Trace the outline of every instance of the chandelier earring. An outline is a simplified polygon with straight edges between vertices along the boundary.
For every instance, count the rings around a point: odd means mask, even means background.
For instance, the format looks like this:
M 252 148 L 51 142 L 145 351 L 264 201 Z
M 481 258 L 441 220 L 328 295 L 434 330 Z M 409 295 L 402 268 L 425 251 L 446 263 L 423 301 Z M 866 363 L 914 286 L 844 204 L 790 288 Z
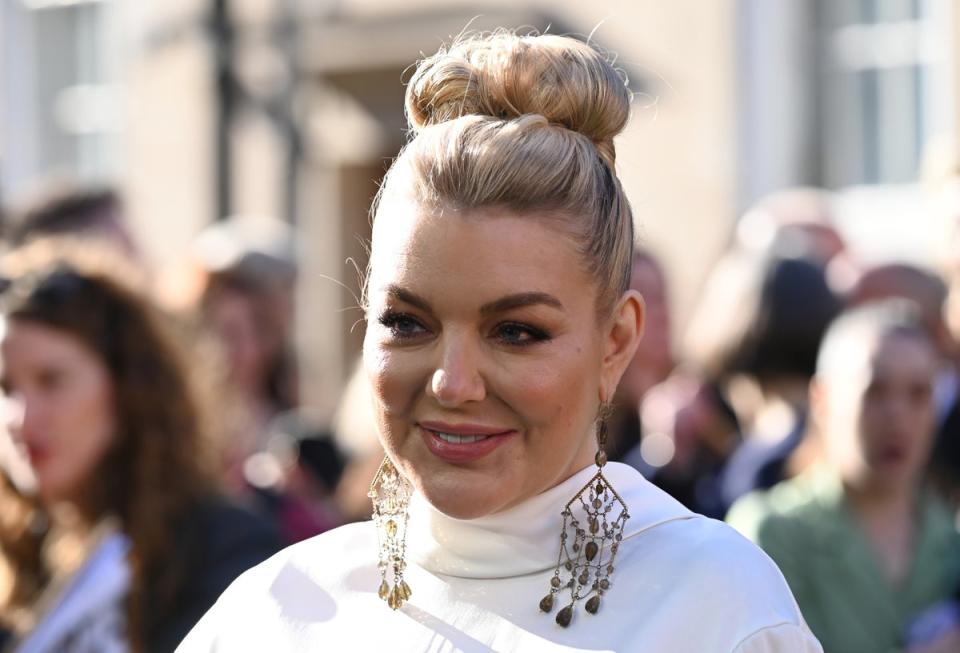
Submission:
M 607 420 L 610 412 L 609 405 L 602 405 L 596 426 L 597 452 L 595 456 L 596 472 L 584 487 L 567 503 L 562 512 L 563 526 L 560 536 L 560 548 L 557 565 L 550 581 L 549 593 L 540 600 L 539 609 L 548 614 L 560 600 L 566 604 L 556 615 L 556 623 L 567 628 L 573 619 L 576 606 L 581 600 L 586 599 L 584 607 L 589 614 L 596 614 L 601 606 L 601 599 L 612 586 L 611 578 L 614 571 L 614 561 L 623 537 L 624 526 L 629 517 L 626 504 L 604 475 L 603 469 L 606 464 Z
M 372 481 L 368 495 L 373 505 L 372 519 L 377 530 L 379 549 L 379 566 L 381 581 L 378 591 L 378 596 L 385 601 L 391 609 L 397 610 L 411 597 L 412 591 L 404 579 L 406 535 L 408 519 L 408 507 L 413 488 L 401 475 L 389 458 L 385 457 Z

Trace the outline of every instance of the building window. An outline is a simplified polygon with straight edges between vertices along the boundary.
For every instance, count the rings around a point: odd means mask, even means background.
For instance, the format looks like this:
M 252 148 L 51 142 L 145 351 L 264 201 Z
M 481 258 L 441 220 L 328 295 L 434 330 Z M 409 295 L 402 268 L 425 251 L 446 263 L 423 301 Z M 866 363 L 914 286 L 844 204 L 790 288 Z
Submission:
M 4 191 L 13 194 L 45 175 L 58 174 L 89 179 L 114 178 L 120 169 L 118 136 L 123 125 L 119 67 L 122 63 L 116 40 L 118 32 L 114 27 L 117 3 L 113 0 L 0 0 L 3 19 L 0 23 L 0 39 L 8 44 L 0 61 L 0 95 L 5 106 L 2 129 Z
M 925 147 L 934 139 L 952 131 L 950 62 L 951 6 L 947 0 L 818 0 L 819 141 L 821 185 L 834 188 L 858 185 L 913 183 L 917 178 Z

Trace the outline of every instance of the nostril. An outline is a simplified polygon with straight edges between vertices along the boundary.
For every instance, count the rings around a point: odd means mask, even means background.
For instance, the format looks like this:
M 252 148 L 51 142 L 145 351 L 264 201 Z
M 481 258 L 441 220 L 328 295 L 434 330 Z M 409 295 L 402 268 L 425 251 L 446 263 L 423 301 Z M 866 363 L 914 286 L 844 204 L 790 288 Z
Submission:
M 485 394 L 483 382 L 478 373 L 466 374 L 461 371 L 455 373 L 445 369 L 437 369 L 431 378 L 431 391 L 434 397 L 443 404 L 452 405 L 482 399 Z

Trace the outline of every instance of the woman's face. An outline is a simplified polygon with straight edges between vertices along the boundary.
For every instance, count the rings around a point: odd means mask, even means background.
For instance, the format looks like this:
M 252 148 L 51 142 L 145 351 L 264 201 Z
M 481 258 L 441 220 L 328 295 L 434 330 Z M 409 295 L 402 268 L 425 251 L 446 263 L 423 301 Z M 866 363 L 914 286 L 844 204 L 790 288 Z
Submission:
M 596 447 L 592 429 L 599 402 L 609 399 L 636 346 L 642 312 L 635 292 L 624 296 L 609 320 L 597 321 L 596 284 L 586 271 L 571 238 L 544 219 L 493 210 L 438 214 L 399 204 L 379 218 L 374 229 L 364 361 L 373 390 L 378 424 L 385 449 L 407 478 L 442 512 L 458 518 L 473 518 L 497 512 L 552 487 L 592 462 Z
M 230 288 L 218 291 L 207 307 L 207 313 L 226 350 L 231 381 L 240 389 L 254 395 L 261 393 L 265 384 L 264 380 L 269 353 L 265 345 L 262 330 L 257 322 L 257 309 L 254 299 L 249 295 Z
M 79 340 L 66 332 L 34 322 L 13 319 L 8 325 L 0 347 L 0 385 L 3 391 L 7 426 L 15 442 L 27 457 L 34 473 L 41 498 L 48 502 L 80 500 L 87 483 L 115 437 L 115 422 L 111 377 L 103 362 Z
M 869 342 L 855 343 L 851 350 L 849 370 L 840 378 L 817 381 L 820 388 L 814 395 L 817 417 L 825 436 L 828 459 L 848 484 L 860 488 L 899 492 L 907 491 L 923 473 L 929 452 L 936 421 L 932 390 L 938 367 L 937 354 L 929 341 L 914 334 L 892 334 Z

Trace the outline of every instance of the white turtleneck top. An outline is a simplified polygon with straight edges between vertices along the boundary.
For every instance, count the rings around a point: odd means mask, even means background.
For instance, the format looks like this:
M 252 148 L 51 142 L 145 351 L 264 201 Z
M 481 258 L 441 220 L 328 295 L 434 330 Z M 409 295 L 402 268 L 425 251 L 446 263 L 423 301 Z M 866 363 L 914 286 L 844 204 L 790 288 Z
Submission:
M 442 514 L 416 494 L 410 505 L 405 577 L 414 595 L 396 612 L 378 597 L 377 535 L 371 522 L 348 525 L 293 546 L 244 574 L 229 588 L 176 651 L 180 653 L 302 652 L 325 651 L 445 652 L 632 651 L 675 653 L 814 653 L 822 650 L 807 628 L 779 570 L 764 553 L 724 524 L 692 513 L 626 466 L 612 462 L 604 468 L 605 476 L 626 502 L 630 512 L 607 593 L 596 615 L 587 614 L 581 601 L 568 628 L 556 624 L 553 614 L 541 613 L 537 604 L 548 592 L 558 555 L 563 506 L 596 472 L 587 467 L 556 487 L 509 510 L 475 520 L 457 520 Z

